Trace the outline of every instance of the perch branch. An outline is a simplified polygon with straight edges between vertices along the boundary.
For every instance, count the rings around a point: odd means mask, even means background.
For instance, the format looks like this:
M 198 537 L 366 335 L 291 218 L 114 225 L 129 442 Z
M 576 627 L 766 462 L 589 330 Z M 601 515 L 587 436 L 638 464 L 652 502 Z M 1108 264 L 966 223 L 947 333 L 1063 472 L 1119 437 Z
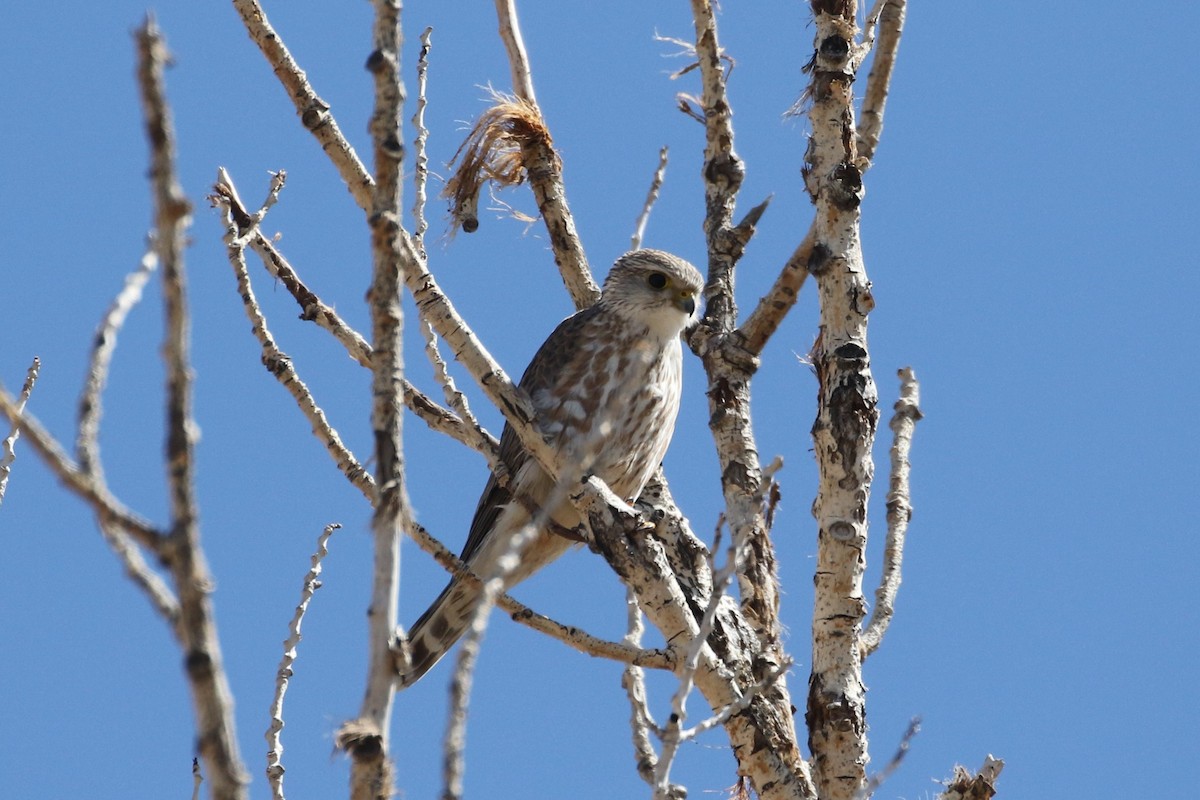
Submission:
M 568 626 L 540 614 L 505 593 L 496 598 L 496 605 L 515 621 L 558 640 L 583 654 L 647 668 L 671 670 L 675 667 L 670 651 L 629 646 L 625 643 L 601 639 L 573 626 Z M 415 543 L 453 576 L 459 579 L 479 581 L 479 577 L 470 572 L 468 567 L 449 549 L 420 525 L 414 522 L 409 533 Z

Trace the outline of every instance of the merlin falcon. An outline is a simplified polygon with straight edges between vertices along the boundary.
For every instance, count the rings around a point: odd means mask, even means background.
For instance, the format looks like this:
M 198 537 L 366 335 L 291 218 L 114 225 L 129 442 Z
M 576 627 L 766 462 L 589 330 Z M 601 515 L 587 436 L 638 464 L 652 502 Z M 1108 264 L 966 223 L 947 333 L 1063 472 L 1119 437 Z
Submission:
M 561 471 L 596 475 L 626 502 L 634 502 L 663 459 L 672 435 L 680 402 L 682 365 L 681 334 L 693 322 L 704 279 L 693 265 L 666 252 L 645 249 L 628 252 L 617 260 L 605 281 L 599 301 L 562 321 L 541 346 L 518 383 L 532 401 L 538 431 L 555 452 Z M 498 454 L 511 475 L 506 489 L 492 475 L 482 492 L 461 557 L 475 575 L 485 578 L 496 573 L 497 562 L 509 550 L 513 538 L 534 518 L 553 521 L 539 528 L 525 547 L 517 565 L 504 582 L 507 590 L 564 553 L 575 542 L 561 531 L 575 528 L 583 522 L 564 492 L 554 492 L 554 482 L 524 450 L 510 425 L 504 426 Z M 478 581 L 454 579 L 412 627 L 409 637 L 410 668 L 399 678 L 402 686 L 412 685 L 440 660 L 467 629 L 482 592 Z M 545 507 L 554 494 L 554 508 Z

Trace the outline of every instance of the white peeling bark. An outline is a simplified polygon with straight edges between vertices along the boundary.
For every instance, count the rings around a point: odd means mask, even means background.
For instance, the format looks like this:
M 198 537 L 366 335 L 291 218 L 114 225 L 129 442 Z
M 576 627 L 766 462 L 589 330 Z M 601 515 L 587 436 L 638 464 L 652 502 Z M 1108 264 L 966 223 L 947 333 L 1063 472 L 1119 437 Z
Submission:
M 813 511 L 819 528 L 813 621 L 813 659 L 806 716 L 814 777 L 822 800 L 852 800 L 866 783 L 867 747 L 864 686 L 861 674 L 860 635 L 866 608 L 862 587 L 867 539 L 867 510 L 873 475 L 872 447 L 878 418 L 877 399 L 867 347 L 867 315 L 874 305 L 865 271 L 859 233 L 863 165 L 855 150 L 853 94 L 855 39 L 855 3 L 815 0 L 816 52 L 812 66 L 810 126 L 812 133 L 806 158 L 805 181 L 816 206 L 813 253 L 808 264 L 816 279 L 820 303 L 820 334 L 811 353 L 819 384 L 818 413 L 812 432 L 820 482 Z

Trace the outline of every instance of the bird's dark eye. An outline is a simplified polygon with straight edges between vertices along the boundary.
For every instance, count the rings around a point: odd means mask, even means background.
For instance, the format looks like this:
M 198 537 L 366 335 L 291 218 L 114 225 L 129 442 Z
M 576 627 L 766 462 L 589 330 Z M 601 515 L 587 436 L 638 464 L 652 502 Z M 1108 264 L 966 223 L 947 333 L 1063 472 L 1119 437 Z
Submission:
M 660 272 L 652 272 L 647 279 L 648 285 L 652 288 L 658 290 L 665 288 L 668 282 L 667 276 Z

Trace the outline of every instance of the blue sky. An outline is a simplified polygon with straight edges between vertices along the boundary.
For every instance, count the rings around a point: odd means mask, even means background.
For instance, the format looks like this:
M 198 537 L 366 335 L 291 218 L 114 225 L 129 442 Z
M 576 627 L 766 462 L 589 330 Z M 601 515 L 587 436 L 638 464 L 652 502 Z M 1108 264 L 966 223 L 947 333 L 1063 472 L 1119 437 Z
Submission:
M 1180 41 L 1200 20 L 1188 3 L 1140 17 L 1112 3 L 913 3 L 864 210 L 864 247 L 877 302 L 869 335 L 883 410 L 895 400 L 895 368 L 911 364 L 922 381 L 924 414 L 914 447 L 913 518 L 897 619 L 865 673 L 875 766 L 886 762 L 912 716 L 924 719 L 908 759 L 877 797 L 930 798 L 956 761 L 976 768 L 987 752 L 1007 759 L 1001 797 L 1184 798 L 1194 794 L 1185 770 L 1200 754 L 1196 582 L 1197 390 L 1197 255 L 1187 239 L 1197 217 L 1197 53 Z M 181 179 L 196 208 L 190 253 L 202 532 L 217 583 L 215 602 L 254 797 L 267 796 L 263 734 L 281 642 L 320 528 L 341 521 L 305 628 L 283 732 L 289 798 L 340 796 L 347 766 L 332 750 L 332 733 L 360 704 L 370 566 L 369 509 L 334 469 L 286 394 L 261 368 L 221 245 L 219 220 L 203 200 L 219 166 L 227 167 L 250 203 L 265 193 L 268 170 L 287 169 L 290 182 L 265 224 L 312 287 L 364 330 L 369 238 L 360 215 L 227 4 L 174 2 L 154 7 L 177 60 L 167 79 L 179 136 Z M 7 4 L 0 13 L 0 73 L 8 122 L 0 128 L 0 379 L 15 389 L 34 354 L 44 363 L 31 409 L 68 443 L 92 328 L 141 253 L 150 215 L 130 34 L 146 6 L 117 0 L 90 5 Z M 0 515 L 6 570 L 0 585 L 0 779 L 8 797 L 184 796 L 190 791 L 191 717 L 176 646 L 104 547 L 90 516 L 22 446 Z M 687 3 L 525 4 L 523 21 L 539 98 L 565 162 L 569 200 L 597 272 L 626 248 L 661 145 L 671 145 L 671 164 L 645 242 L 703 263 L 700 126 L 674 109 L 675 94 L 699 89 L 655 35 L 690 37 Z M 639 796 L 617 666 L 582 656 L 499 618 L 485 641 L 469 733 L 468 796 Z M 748 165 L 741 209 L 775 196 L 739 271 L 738 299 L 749 309 L 804 233 L 812 213 L 799 179 L 806 123 L 782 116 L 801 93 L 812 33 L 804 3 L 725 3 L 720 38 L 737 65 L 729 82 L 739 152 Z M 776 532 L 797 699 L 807 679 L 815 479 L 809 441 L 816 381 L 798 358 L 812 345 L 817 310 L 809 288 L 769 347 L 753 388 L 756 432 L 763 457 L 784 456 L 783 500 Z M 478 233 L 431 241 L 432 266 L 465 317 L 512 374 L 569 309 L 542 232 L 488 212 Z M 107 397 L 103 449 L 110 484 L 125 504 L 163 521 L 161 303 L 155 286 L 123 331 Z M 442 173 L 490 85 L 509 88 L 491 3 L 409 3 L 405 13 L 410 91 L 419 30 L 434 26 L 429 119 L 432 164 Z M 367 153 L 369 3 L 269 3 L 271 18 L 361 153 Z M 349 445 L 364 458 L 369 451 L 369 377 L 320 331 L 298 321 L 289 296 L 256 271 L 256 286 L 275 333 Z M 486 475 L 483 460 L 410 421 L 406 429 L 410 490 L 420 521 L 457 548 Z M 574 552 L 516 592 L 538 610 L 615 638 L 625 621 L 620 586 L 594 555 Z M 698 364 L 690 361 L 681 423 L 666 463 L 674 491 L 698 531 L 712 531 L 720 494 Z M 446 667 L 397 699 L 398 784 L 408 799 L 438 792 Z M 721 735 L 684 748 L 675 774 L 698 798 L 732 785 L 735 764 Z M 404 550 L 401 619 L 410 623 L 443 586 L 442 572 L 411 546 Z M 877 578 L 886 461 L 878 469 L 868 593 Z M 429 367 L 411 346 L 410 377 L 431 390 Z M 654 709 L 665 715 L 670 682 L 652 684 Z M 501 422 L 479 397 L 474 404 L 495 432 Z M 430 205 L 434 233 L 445 231 L 443 207 Z M 502 199 L 529 213 L 526 191 Z

